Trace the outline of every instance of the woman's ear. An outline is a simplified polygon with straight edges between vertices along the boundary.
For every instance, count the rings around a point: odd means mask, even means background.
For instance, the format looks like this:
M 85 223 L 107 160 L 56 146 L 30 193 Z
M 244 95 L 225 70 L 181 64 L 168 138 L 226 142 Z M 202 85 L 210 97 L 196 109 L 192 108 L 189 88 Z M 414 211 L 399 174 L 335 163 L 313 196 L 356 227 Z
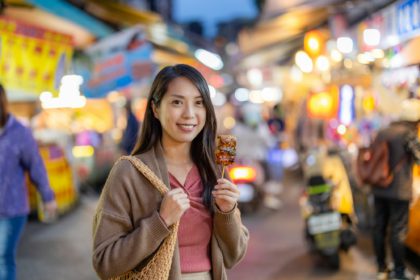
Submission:
M 160 119 L 158 117 L 158 109 L 153 101 L 151 103 L 153 114 L 156 119 Z

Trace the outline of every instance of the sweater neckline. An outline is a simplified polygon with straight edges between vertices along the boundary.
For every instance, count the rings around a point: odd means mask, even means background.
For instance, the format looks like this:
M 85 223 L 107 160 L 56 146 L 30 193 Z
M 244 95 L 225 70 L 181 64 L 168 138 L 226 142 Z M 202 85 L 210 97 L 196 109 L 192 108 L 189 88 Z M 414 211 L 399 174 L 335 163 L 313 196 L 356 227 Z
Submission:
M 169 176 L 175 180 L 176 182 L 176 183 L 185 188 L 188 184 L 188 183 L 190 180 L 190 178 L 188 178 L 192 175 L 192 171 L 196 168 L 196 166 L 194 163 L 193 165 L 187 173 L 187 175 L 186 175 L 184 184 L 181 183 L 176 176 L 175 176 L 170 172 L 168 171 Z

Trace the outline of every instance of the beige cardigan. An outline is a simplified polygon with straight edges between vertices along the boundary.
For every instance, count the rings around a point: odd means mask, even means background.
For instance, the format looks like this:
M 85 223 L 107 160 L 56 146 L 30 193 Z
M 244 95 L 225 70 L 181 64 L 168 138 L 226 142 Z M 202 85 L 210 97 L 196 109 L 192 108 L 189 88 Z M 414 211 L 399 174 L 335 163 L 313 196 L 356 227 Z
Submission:
M 93 265 L 100 278 L 105 279 L 121 274 L 132 269 L 149 258 L 162 242 L 169 232 L 158 212 L 162 198 L 161 194 L 136 169 L 129 161 L 123 160 L 114 165 L 105 185 L 98 204 L 93 224 Z M 248 230 L 242 224 L 239 210 L 236 208 L 228 213 L 222 213 L 216 209 L 213 218 L 213 230 L 211 244 L 212 277 L 214 280 L 227 279 L 226 268 L 231 268 L 243 258 L 246 252 L 249 236 Z M 161 146 L 157 145 L 154 149 L 138 156 L 169 188 L 169 180 Z M 174 280 L 181 279 L 179 249 L 177 243 L 175 250 L 169 279 Z

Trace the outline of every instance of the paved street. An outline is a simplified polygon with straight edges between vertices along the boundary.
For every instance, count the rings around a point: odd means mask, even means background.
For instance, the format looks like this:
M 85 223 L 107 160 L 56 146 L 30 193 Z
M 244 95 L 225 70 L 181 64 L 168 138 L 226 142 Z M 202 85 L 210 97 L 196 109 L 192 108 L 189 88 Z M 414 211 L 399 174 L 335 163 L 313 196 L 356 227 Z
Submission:
M 55 224 L 43 224 L 33 221 L 29 222 L 22 238 L 22 242 L 18 252 L 18 279 L 27 280 L 49 280 L 58 279 L 62 280 L 81 279 L 98 279 L 95 274 L 91 265 L 91 223 L 96 203 L 96 197 L 82 197 L 81 202 L 73 211 L 62 217 Z
M 231 279 L 296 280 L 312 279 L 347 280 L 362 280 L 375 279 L 374 259 L 372 256 L 370 240 L 359 232 L 358 248 L 353 248 L 346 254 L 341 254 L 342 265 L 340 271 L 333 271 L 322 265 L 319 260 L 308 254 L 302 231 L 302 222 L 298 205 L 298 198 L 301 192 L 301 186 L 294 182 L 285 182 L 285 190 L 282 197 L 284 205 L 280 210 L 275 212 L 263 211 L 251 217 L 245 217 L 244 221 L 251 233 L 251 239 L 248 252 L 244 260 L 230 272 Z
M 373 265 L 374 261 L 371 255 L 371 246 L 368 239 L 362 236 L 359 240 L 358 248 L 351 249 L 349 253 L 342 255 L 342 267 L 340 271 L 334 272 L 322 267 L 319 262 L 308 255 L 302 236 L 302 223 L 297 202 L 301 190 L 298 183 L 287 182 L 282 195 L 283 206 L 280 210 L 272 211 L 264 209 L 257 214 L 244 217 L 244 222 L 251 232 L 251 239 L 247 255 L 241 264 L 229 272 L 230 279 L 237 280 L 257 279 L 266 280 L 289 280 L 300 279 L 363 280 L 374 279 L 375 270 Z M 93 196 L 87 196 L 82 198 L 79 206 L 72 212 L 63 217 L 54 224 L 46 225 L 31 221 L 27 226 L 18 255 L 18 279 L 47 280 L 58 279 L 62 280 L 81 279 L 97 279 L 91 267 L 90 255 L 91 251 L 91 222 L 97 198 Z

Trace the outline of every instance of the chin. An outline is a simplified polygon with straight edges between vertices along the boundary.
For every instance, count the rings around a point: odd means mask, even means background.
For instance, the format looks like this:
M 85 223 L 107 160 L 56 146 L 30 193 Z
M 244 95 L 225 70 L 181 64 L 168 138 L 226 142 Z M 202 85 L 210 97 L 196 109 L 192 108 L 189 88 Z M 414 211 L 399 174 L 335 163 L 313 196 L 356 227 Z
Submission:
M 185 136 L 177 138 L 175 139 L 179 142 L 184 143 L 190 143 L 195 139 L 197 135 L 192 135 L 190 136 Z

